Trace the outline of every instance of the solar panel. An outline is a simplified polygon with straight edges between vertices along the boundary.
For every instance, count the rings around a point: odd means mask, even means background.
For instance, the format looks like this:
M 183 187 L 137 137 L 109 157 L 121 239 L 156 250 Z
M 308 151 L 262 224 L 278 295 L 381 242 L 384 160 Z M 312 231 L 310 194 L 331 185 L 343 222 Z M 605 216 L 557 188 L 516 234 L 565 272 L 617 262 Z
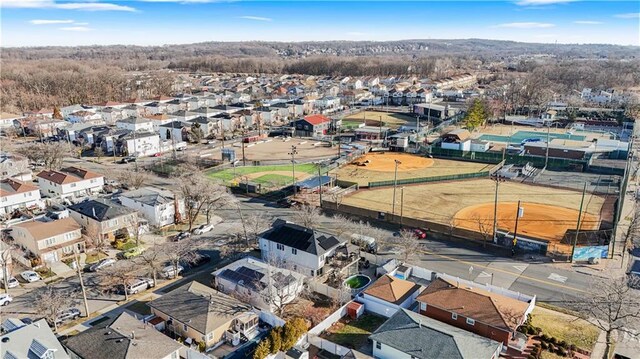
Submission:
M 262 273 L 246 267 L 242 266 L 236 270 L 236 272 L 244 276 L 245 276 L 251 280 L 261 280 L 264 276 L 264 274 Z

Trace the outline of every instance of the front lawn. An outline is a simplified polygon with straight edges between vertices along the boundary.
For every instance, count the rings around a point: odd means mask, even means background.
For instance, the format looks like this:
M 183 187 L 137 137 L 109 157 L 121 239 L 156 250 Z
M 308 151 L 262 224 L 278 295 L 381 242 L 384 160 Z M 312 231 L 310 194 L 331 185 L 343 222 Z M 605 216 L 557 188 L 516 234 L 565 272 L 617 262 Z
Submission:
M 356 320 L 351 320 L 350 318 L 346 317 L 341 320 L 328 329 L 327 330 L 328 334 L 322 336 L 326 339 L 332 342 L 348 348 L 357 349 L 367 344 L 368 336 L 385 322 L 386 318 L 370 314 L 366 314 Z
M 597 340 L 599 333 L 599 329 L 587 322 L 583 320 L 567 314 L 561 313 L 540 307 L 536 307 L 533 311 L 531 317 L 531 324 L 535 327 L 541 327 L 542 333 L 555 338 L 560 341 L 564 341 L 569 344 L 573 344 L 580 348 L 591 351 Z
M 88 264 L 92 264 L 97 262 L 109 256 L 104 253 L 99 251 L 93 251 L 95 252 L 86 253 L 86 258 L 85 263 Z

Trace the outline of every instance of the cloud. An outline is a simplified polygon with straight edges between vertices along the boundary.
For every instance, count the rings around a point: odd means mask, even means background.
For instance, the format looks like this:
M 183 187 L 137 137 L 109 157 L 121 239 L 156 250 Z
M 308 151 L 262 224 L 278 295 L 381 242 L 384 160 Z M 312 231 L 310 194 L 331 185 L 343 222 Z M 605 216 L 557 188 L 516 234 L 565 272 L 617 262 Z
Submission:
M 575 0 L 520 0 L 515 2 L 517 5 L 524 6 L 533 6 L 550 5 L 563 3 L 567 3 L 577 1 Z
M 523 29 L 544 28 L 548 28 L 555 27 L 555 24 L 548 23 L 532 22 L 515 22 L 511 23 L 507 23 L 499 24 L 492 27 L 499 28 L 512 28 Z
M 85 32 L 93 30 L 92 29 L 85 26 L 73 26 L 71 27 L 63 27 L 58 29 L 64 31 Z
M 74 20 L 50 20 L 34 19 L 36 20 L 31 20 L 28 22 L 34 25 L 40 25 L 59 24 L 70 24 L 74 23 Z
M 74 22 L 73 25 L 78 26 L 86 26 L 90 24 L 87 22 Z
M 625 13 L 623 14 L 619 14 L 613 16 L 617 18 L 629 19 L 640 18 L 640 13 Z
M 597 21 L 583 20 L 573 21 L 574 24 L 587 25 L 598 25 L 603 24 L 603 22 Z
M 72 10 L 95 11 L 127 11 L 132 12 L 137 10 L 135 8 L 128 6 L 109 3 L 103 3 L 94 1 L 82 2 L 57 2 L 53 0 L 0 0 L 0 7 L 9 8 L 19 8 L 42 9 L 59 9 Z
M 245 19 L 259 21 L 271 22 L 272 20 L 272 18 L 256 16 L 241 16 L 238 18 Z

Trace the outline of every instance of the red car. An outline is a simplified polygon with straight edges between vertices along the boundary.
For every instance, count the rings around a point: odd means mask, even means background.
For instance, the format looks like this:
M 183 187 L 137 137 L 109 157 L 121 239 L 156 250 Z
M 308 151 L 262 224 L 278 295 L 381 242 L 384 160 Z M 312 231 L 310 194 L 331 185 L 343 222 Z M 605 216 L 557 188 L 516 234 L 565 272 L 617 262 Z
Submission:
M 426 234 L 423 230 L 419 229 L 415 228 L 417 229 L 413 229 L 413 233 L 415 234 L 418 239 L 426 239 L 427 235 Z
M 162 153 L 157 153 L 152 156 L 154 157 L 161 157 L 162 155 Z

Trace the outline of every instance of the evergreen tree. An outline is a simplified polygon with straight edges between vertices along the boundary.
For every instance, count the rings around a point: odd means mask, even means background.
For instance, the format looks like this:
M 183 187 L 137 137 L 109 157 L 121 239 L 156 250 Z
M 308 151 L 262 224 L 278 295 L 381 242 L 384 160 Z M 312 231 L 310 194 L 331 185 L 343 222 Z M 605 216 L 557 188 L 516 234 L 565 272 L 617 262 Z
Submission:
M 270 354 L 271 348 L 271 343 L 269 339 L 270 338 L 264 338 L 258 345 L 253 355 L 253 359 L 264 359 Z
M 473 101 L 468 110 L 463 122 L 466 128 L 471 131 L 483 125 L 487 120 L 489 116 L 487 109 L 483 101 L 477 98 L 473 100 Z
M 63 117 L 61 113 L 59 108 L 56 105 L 53 110 L 53 113 L 52 118 L 55 119 L 63 119 Z

